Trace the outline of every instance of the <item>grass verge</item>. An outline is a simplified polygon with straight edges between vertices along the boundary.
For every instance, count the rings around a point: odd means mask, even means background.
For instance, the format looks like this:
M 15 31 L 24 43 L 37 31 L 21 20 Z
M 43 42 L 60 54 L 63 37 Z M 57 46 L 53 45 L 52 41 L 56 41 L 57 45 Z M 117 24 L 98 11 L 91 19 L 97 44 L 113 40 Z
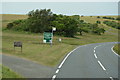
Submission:
M 120 55 L 120 44 L 116 44 L 113 49 L 114 51 Z
M 14 72 L 8 68 L 2 65 L 0 65 L 0 72 L 2 72 L 2 74 L 0 76 L 2 78 L 22 78 L 22 77 Z M 21 80 L 19 79 L 18 79 L 16 80 Z M 2 69 L 2 70 L 1 71 L 1 69 Z
M 53 45 L 51 48 L 50 44 L 43 44 L 43 35 L 41 34 L 34 34 L 30 33 L 18 32 L 7 30 L 8 31 L 3 31 L 2 40 L 2 52 L 10 55 L 14 55 L 20 57 L 29 59 L 33 61 L 36 61 L 38 63 L 49 66 L 53 66 L 57 65 L 64 56 L 66 54 L 72 50 L 76 47 L 80 45 L 90 44 L 93 43 L 108 42 L 108 41 L 110 42 L 117 41 L 117 35 L 114 35 L 114 36 L 110 34 L 97 35 L 91 34 L 84 34 L 83 36 L 77 35 L 76 34 L 76 38 L 71 38 L 56 36 L 54 36 Z M 17 41 L 21 41 L 23 44 L 23 51 L 21 54 L 20 48 L 15 48 L 15 52 L 14 50 L 13 43 L 14 42 Z M 58 41 L 59 38 L 62 38 L 62 42 L 60 44 Z

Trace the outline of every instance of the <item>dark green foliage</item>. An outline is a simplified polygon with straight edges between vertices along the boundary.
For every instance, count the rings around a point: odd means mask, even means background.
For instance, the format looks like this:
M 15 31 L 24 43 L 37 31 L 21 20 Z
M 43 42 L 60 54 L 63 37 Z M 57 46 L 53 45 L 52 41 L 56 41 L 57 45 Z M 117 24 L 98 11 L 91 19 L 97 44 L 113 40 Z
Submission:
M 8 29 L 11 29 L 13 27 L 13 23 L 8 23 L 7 26 Z
M 49 31 L 50 28 L 51 30 L 50 23 L 52 20 L 53 14 L 50 9 L 44 9 L 38 10 L 38 9 L 34 11 L 30 11 L 28 14 L 29 18 L 28 17 L 29 25 L 28 26 L 30 27 L 29 31 L 37 33 L 41 32 L 41 33 L 45 31 Z
M 106 31 L 102 28 L 100 28 L 99 29 L 98 24 L 95 24 L 86 23 L 82 24 L 79 24 L 78 31 L 80 34 L 81 36 L 82 34 L 82 32 L 89 33 L 89 32 L 94 33 L 100 35 L 102 35 L 100 34 L 105 32 Z
M 120 29 L 120 23 L 118 23 L 114 21 L 104 21 L 103 23 L 114 28 L 119 29 Z
M 119 17 L 117 18 L 116 19 L 116 20 L 120 20 L 120 17 Z
M 97 18 L 100 18 L 100 16 L 97 16 Z
M 68 16 L 59 15 L 55 17 L 57 18 L 55 20 L 51 22 L 51 26 L 53 26 L 57 28 L 57 31 L 55 33 L 59 35 L 63 35 L 67 37 L 74 37 L 75 33 L 76 35 L 77 29 L 77 21 L 75 20 L 79 20 L 75 18 L 75 19 Z
M 96 21 L 96 23 L 101 24 L 101 22 L 100 21 Z
M 111 17 L 107 17 L 105 16 L 102 18 L 106 19 L 110 19 L 115 20 L 115 18 Z
M 80 20 L 80 23 L 84 23 L 84 20 Z
M 92 32 L 97 34 L 100 35 L 102 35 L 100 34 L 105 32 L 106 31 L 102 28 L 96 27 L 98 28 L 95 28 Z
M 100 34 L 103 33 L 100 27 L 99 29 L 97 24 L 95 24 L 85 23 L 84 20 L 80 20 L 80 16 L 78 15 L 68 16 L 60 14 L 61 15 L 53 14 L 51 11 L 51 9 L 35 9 L 37 10 L 33 10 L 28 13 L 28 19 L 20 20 L 13 21 L 13 22 L 8 24 L 7 27 L 7 29 L 10 29 L 18 31 L 26 31 L 36 33 L 51 32 L 52 32 L 52 27 L 56 27 L 57 28 L 57 32 L 56 30 L 55 34 L 68 37 L 74 37 L 77 32 L 80 32 L 80 35 L 82 35 L 82 32 L 86 32 L 87 33 L 91 32 L 96 34 Z M 99 21 L 98 23 L 100 23 Z
M 80 19 L 80 16 L 78 15 L 73 15 L 72 18 L 77 21 L 81 20 Z

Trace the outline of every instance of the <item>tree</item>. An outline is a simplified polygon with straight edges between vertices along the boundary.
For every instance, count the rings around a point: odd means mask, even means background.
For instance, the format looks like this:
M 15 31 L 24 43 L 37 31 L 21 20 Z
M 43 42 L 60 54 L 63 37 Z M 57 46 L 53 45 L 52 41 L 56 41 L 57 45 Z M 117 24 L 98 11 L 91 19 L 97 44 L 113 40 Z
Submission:
M 45 31 L 49 31 L 50 29 L 50 23 L 53 19 L 53 12 L 52 14 L 51 9 L 42 9 L 40 10 L 36 9 L 35 11 L 33 10 L 28 13 L 29 19 L 28 17 L 29 24 L 28 22 L 29 25 L 27 26 L 30 26 L 29 29 L 31 32 L 37 32 L 35 33 L 41 32 L 41 33 Z M 55 15 L 54 14 L 54 16 L 55 16 Z
M 76 35 L 77 29 L 77 23 L 78 25 L 77 21 L 68 17 L 65 17 L 63 21 L 65 22 L 64 35 L 64 36 L 69 37 L 74 37 L 75 33 Z
M 57 31 L 55 33 L 59 35 L 62 35 L 68 37 L 74 37 L 75 33 L 76 35 L 77 29 L 77 24 L 78 24 L 77 20 L 72 17 L 62 15 L 58 15 L 55 20 L 51 22 L 51 25 L 57 28 Z

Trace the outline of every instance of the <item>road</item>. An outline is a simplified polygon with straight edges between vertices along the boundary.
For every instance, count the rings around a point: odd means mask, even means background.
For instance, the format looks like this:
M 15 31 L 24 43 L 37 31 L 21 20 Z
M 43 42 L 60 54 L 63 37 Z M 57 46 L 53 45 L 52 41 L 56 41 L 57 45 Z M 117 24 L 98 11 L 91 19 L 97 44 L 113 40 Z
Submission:
M 15 56 L 10 56 L 2 54 L 0 54 L 0 58 L 2 58 L 2 64 L 8 67 L 14 71 L 15 72 L 19 74 L 23 77 L 28 78 L 51 78 L 52 74 L 53 75 L 55 68 L 51 67 L 49 67 L 38 64 L 35 62 L 25 59 L 20 58 Z
M 52 80 L 118 80 L 118 75 L 119 75 L 118 72 L 118 65 L 120 68 L 120 64 L 118 64 L 118 60 L 119 56 L 116 54 L 115 53 L 112 49 L 115 43 L 116 42 L 109 42 L 107 43 L 98 43 L 86 45 L 77 47 L 77 48 L 72 51 L 68 54 L 66 56 L 60 64 L 56 70 L 52 78 Z

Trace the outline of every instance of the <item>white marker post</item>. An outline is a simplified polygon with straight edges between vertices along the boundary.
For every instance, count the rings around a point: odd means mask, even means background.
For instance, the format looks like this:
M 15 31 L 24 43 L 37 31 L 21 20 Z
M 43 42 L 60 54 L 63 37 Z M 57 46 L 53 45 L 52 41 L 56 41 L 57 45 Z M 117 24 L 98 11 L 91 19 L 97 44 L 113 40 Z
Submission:
M 56 29 L 55 27 L 52 27 L 52 38 L 51 45 L 52 47 L 53 36 L 53 32 L 57 30 Z

